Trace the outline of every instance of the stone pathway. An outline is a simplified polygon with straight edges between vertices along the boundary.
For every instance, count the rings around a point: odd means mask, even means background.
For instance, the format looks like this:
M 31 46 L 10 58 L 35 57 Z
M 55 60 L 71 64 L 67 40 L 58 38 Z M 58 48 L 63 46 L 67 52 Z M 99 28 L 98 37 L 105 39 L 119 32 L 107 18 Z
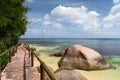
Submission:
M 14 54 L 16 55 L 11 58 L 11 62 L 7 64 L 7 65 L 1 75 L 1 80 L 40 80 L 40 76 L 36 68 L 32 67 L 31 68 L 31 63 L 30 59 L 31 61 L 28 50 L 24 47 L 23 46 L 23 45 L 19 46 L 18 45 L 17 52 Z

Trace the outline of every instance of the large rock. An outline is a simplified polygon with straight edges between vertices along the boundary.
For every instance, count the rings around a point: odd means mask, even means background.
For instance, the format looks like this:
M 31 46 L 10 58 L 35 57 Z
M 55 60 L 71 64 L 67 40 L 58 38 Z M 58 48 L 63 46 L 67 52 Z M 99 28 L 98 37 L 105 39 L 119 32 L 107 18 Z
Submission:
M 58 80 L 89 80 L 87 79 L 83 76 L 83 74 L 82 76 L 80 72 L 73 70 L 62 70 L 60 71 L 55 74 Z
M 75 45 L 68 47 L 65 52 L 64 54 L 58 63 L 58 66 L 61 67 L 67 67 L 76 69 L 91 70 L 98 70 L 111 68 L 111 65 L 102 57 L 104 56 L 102 56 L 97 52 L 94 50 L 90 48 L 78 45 Z

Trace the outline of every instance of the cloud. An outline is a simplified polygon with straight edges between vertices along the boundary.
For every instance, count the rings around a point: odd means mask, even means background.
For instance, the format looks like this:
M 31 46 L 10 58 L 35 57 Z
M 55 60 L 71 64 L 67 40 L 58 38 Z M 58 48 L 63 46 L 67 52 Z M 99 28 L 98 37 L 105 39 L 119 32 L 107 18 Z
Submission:
M 67 7 L 60 5 L 56 7 L 52 10 L 51 9 L 51 13 L 50 14 L 46 14 L 43 18 L 32 18 L 28 21 L 31 21 L 33 23 L 38 23 L 44 25 L 42 26 L 46 26 L 53 27 L 59 29 L 64 29 L 62 28 L 67 25 L 64 24 L 68 24 L 76 26 L 82 26 L 84 29 L 85 30 L 98 27 L 99 19 L 100 18 L 98 18 L 100 14 L 95 11 L 89 11 L 85 6 L 77 7 Z
M 34 0 L 27 0 L 28 3 L 34 3 L 36 1 Z
M 120 4 L 116 5 L 111 8 L 111 10 L 109 14 L 111 14 L 115 15 L 115 14 L 120 12 Z
M 120 26 L 120 3 L 115 5 L 111 8 L 111 9 L 109 13 L 106 17 L 103 18 L 104 27 L 115 27 L 113 28 Z
M 40 18 L 32 18 L 28 20 L 30 23 L 38 23 L 42 21 L 42 19 Z
M 83 5 L 79 7 L 73 7 L 75 6 L 70 7 L 61 5 L 57 6 L 51 10 L 49 14 L 45 14 L 43 17 L 39 18 L 32 18 L 28 21 L 31 21 L 32 24 L 38 24 L 40 27 L 38 29 L 28 30 L 34 34 L 42 34 L 46 36 L 62 36 L 62 37 L 66 35 L 67 36 L 75 36 L 77 33 L 77 37 L 78 36 L 82 34 L 81 32 L 86 33 L 91 33 L 91 35 L 93 34 L 97 36 L 103 36 L 108 37 L 112 36 L 115 37 L 119 37 L 120 33 L 118 33 L 120 28 L 120 0 L 113 0 L 114 5 L 111 7 L 110 11 L 109 11 L 107 16 L 101 17 L 102 14 L 98 13 L 98 12 L 93 10 L 89 10 L 88 8 Z
M 53 27 L 58 29 L 62 29 L 63 27 L 63 25 L 62 24 L 52 20 L 53 19 L 50 19 L 49 15 L 45 15 L 41 22 L 44 26 L 48 26 Z
M 98 17 L 99 15 L 100 14 L 95 11 L 89 11 L 85 6 L 77 7 L 67 7 L 60 5 L 58 6 L 51 11 L 51 17 L 54 18 L 55 21 L 68 23 L 71 24 L 79 25 L 84 26 L 84 29 L 87 29 L 93 27 L 97 27 L 99 19 Z
M 46 21 L 44 21 L 41 23 L 45 26 L 48 26 L 52 28 L 53 26 L 53 28 L 62 29 L 63 27 L 63 25 L 59 23 L 50 21 L 44 20 Z
M 94 31 L 95 33 L 100 31 L 101 32 L 106 31 L 106 29 L 106 28 L 110 30 L 111 30 L 111 31 L 107 33 L 113 32 L 112 31 L 111 27 L 112 28 L 113 28 L 117 29 L 120 24 L 120 4 L 117 4 L 113 6 L 112 7 L 108 15 L 104 17 L 100 17 L 101 14 L 95 11 L 89 10 L 88 9 L 88 8 L 82 5 L 81 7 L 67 7 L 60 5 L 56 7 L 52 10 L 50 15 L 49 15 L 52 19 L 53 17 L 53 20 L 58 22 L 61 23 L 65 23 L 70 24 L 74 26 L 76 27 L 74 28 L 83 28 L 83 30 L 88 31 Z M 108 32 L 104 32 L 106 33 Z M 78 27 L 79 26 L 81 27 Z
M 24 37 L 31 38 L 29 37 L 36 38 L 40 37 L 38 38 L 43 37 L 50 37 L 48 38 L 52 37 L 50 38 L 57 37 L 65 37 L 66 36 L 67 38 L 68 34 L 68 33 L 61 30 L 57 30 L 53 29 L 55 30 L 47 29 L 34 28 L 30 28 L 26 31 L 28 32 L 25 34 L 27 36 L 21 36 L 23 39 Z M 42 35 L 41 36 L 41 34 L 42 34 Z M 64 35 L 63 36 L 63 34 L 64 34 Z
M 113 0 L 113 3 L 116 4 L 120 3 L 120 0 Z
M 29 21 L 31 24 L 39 24 L 39 25 L 53 28 L 59 29 L 63 29 L 64 25 L 55 21 L 51 20 L 49 16 L 49 15 L 46 14 L 43 18 L 30 18 Z

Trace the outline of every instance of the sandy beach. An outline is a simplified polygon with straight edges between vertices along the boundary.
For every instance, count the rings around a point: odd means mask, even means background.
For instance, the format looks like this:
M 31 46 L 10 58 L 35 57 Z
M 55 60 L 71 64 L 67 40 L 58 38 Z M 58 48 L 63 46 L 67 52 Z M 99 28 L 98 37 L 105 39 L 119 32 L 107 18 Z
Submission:
M 112 65 L 116 67 L 116 69 L 112 69 L 102 70 L 91 71 L 77 70 L 78 71 L 83 75 L 89 80 L 120 80 L 120 56 L 109 56 L 111 57 L 105 56 L 105 59 L 111 63 Z M 54 71 L 57 69 L 58 69 L 58 61 L 59 61 L 61 57 L 48 56 L 51 54 L 58 52 L 60 50 L 55 50 L 55 49 L 57 46 L 52 47 L 48 46 L 43 46 L 31 45 L 37 49 L 36 54 L 40 56 L 39 57 L 49 66 L 52 67 Z M 39 66 L 39 62 L 35 59 L 34 60 L 35 64 L 33 65 L 38 66 Z

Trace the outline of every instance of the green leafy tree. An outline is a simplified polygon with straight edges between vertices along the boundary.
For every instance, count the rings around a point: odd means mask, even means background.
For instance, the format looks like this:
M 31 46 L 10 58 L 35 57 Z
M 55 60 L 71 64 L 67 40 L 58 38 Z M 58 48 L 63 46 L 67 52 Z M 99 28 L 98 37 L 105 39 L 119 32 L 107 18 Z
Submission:
M 26 7 L 23 5 L 24 1 L 25 0 L 0 0 L 0 53 L 1 53 L 15 44 L 16 44 L 19 39 L 19 37 L 25 33 L 26 29 L 27 21 L 26 16 L 25 16 L 27 12 L 29 9 L 30 8 Z M 2 63 L 3 57 L 0 57 L 0 66 Z

